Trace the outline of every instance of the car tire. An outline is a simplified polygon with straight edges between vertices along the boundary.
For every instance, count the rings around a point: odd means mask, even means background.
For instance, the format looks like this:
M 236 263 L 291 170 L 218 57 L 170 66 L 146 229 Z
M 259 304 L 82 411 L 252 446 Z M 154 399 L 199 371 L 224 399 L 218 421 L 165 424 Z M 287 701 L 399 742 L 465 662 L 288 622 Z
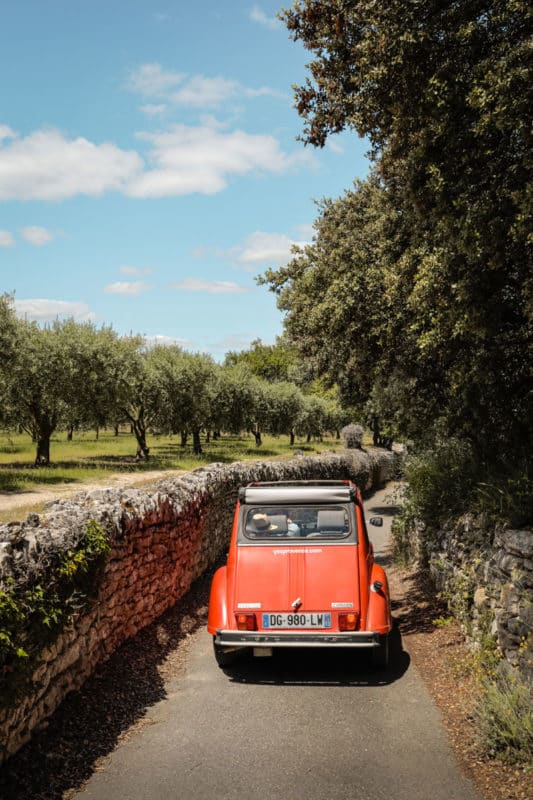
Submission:
M 236 660 L 238 658 L 239 652 L 238 650 L 227 652 L 213 640 L 214 653 L 216 661 L 219 667 L 228 667 L 232 665 Z
M 372 665 L 377 668 L 387 668 L 389 661 L 389 639 L 388 635 L 385 635 L 380 638 L 380 642 L 379 646 L 372 649 Z

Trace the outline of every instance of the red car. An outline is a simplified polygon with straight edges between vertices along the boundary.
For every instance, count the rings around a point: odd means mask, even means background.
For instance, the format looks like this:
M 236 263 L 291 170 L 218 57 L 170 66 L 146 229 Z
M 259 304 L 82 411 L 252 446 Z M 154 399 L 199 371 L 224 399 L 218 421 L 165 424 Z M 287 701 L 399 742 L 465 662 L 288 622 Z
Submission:
M 215 655 L 219 666 L 228 666 L 240 651 L 248 649 L 255 655 L 272 655 L 274 649 L 282 647 L 322 647 L 361 648 L 371 652 L 374 665 L 385 666 L 388 662 L 388 638 L 392 625 L 388 585 L 385 571 L 374 561 L 373 547 L 368 538 L 360 490 L 350 481 L 305 481 L 297 482 L 254 483 L 240 489 L 235 515 L 227 564 L 217 570 L 212 581 L 207 629 L 213 636 Z M 381 517 L 371 521 L 381 525 Z

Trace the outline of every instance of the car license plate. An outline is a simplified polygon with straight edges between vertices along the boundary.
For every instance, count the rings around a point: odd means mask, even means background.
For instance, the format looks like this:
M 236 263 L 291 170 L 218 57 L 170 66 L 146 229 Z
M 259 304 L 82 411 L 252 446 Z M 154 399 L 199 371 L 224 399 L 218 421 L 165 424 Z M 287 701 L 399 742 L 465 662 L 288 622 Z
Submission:
M 332 628 L 332 616 L 330 612 L 315 612 L 311 613 L 262 613 L 262 629 L 326 628 Z

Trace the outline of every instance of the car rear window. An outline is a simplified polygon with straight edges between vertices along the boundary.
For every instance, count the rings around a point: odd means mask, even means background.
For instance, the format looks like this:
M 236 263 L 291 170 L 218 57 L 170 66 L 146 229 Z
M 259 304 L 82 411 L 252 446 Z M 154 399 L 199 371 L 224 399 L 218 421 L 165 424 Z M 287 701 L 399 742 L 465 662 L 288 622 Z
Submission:
M 313 506 L 306 505 L 286 508 L 275 506 L 260 506 L 246 508 L 243 520 L 243 529 L 246 539 L 260 540 L 281 539 L 300 540 L 319 539 L 338 540 L 347 538 L 351 532 L 350 515 L 347 508 L 340 506 Z

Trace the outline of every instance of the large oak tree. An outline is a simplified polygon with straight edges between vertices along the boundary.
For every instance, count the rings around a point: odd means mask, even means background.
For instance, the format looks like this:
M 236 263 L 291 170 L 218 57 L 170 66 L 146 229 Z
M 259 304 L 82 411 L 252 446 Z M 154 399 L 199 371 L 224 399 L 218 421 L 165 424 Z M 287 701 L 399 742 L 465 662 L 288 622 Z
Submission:
M 402 431 L 421 441 L 440 432 L 468 437 L 482 462 L 497 461 L 511 469 L 528 456 L 531 445 L 531 324 L 533 276 L 527 218 L 531 211 L 531 68 L 527 57 L 532 14 L 525 2 L 502 0 L 443 2 L 420 0 L 304 0 L 283 13 L 289 31 L 313 53 L 307 83 L 296 90 L 297 107 L 305 122 L 303 140 L 320 147 L 331 134 L 349 127 L 370 140 L 374 164 L 370 178 L 338 201 L 323 202 L 314 242 L 283 269 L 267 273 L 266 279 L 279 295 L 292 342 L 356 400 L 367 397 L 384 407 Z

